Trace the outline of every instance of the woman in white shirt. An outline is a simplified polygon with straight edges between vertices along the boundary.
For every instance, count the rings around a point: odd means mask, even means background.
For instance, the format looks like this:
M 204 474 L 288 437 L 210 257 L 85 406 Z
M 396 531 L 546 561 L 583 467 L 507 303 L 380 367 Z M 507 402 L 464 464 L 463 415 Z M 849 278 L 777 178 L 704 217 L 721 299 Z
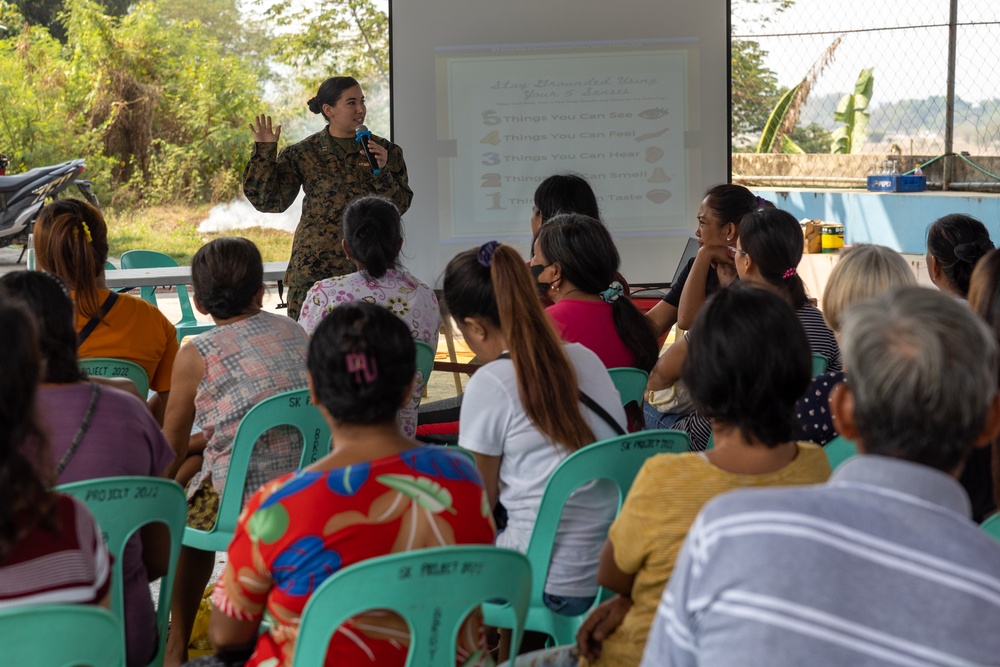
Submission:
M 494 241 L 456 256 L 447 267 L 444 280 L 445 300 L 469 347 L 486 364 L 469 380 L 461 410 L 459 444 L 474 453 L 492 506 L 500 501 L 508 514 L 507 528 L 497 537 L 497 546 L 526 551 L 546 482 L 562 459 L 588 444 L 624 433 L 625 417 L 617 390 L 599 357 L 580 344 L 562 344 L 541 307 L 530 274 L 517 250 Z M 556 612 L 572 616 L 588 610 L 597 592 L 596 574 L 600 549 L 617 506 L 615 489 L 608 481 L 583 485 L 567 502 L 558 529 L 545 590 L 545 603 Z M 580 402 L 584 393 L 605 411 L 604 416 Z

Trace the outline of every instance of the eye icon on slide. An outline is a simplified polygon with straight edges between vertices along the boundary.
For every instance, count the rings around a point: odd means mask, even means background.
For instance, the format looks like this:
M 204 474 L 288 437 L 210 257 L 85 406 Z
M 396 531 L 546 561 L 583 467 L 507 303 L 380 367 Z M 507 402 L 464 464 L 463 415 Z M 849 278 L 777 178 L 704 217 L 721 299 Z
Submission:
M 669 114 L 669 112 L 667 109 L 659 108 L 651 108 L 638 113 L 637 115 L 642 118 L 647 119 L 657 119 Z

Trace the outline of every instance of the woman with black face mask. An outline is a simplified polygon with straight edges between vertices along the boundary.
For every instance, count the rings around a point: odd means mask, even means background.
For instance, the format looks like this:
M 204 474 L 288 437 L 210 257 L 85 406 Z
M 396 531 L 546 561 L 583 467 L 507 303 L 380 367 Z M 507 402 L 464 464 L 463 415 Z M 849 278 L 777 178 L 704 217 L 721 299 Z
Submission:
M 550 219 L 541 226 L 536 239 L 530 269 L 541 297 L 546 297 L 554 303 L 545 310 L 564 341 L 580 343 L 598 355 L 607 367 L 633 367 L 650 371 L 656 362 L 658 347 L 654 333 L 646 319 L 628 298 L 621 283 L 616 277 L 619 261 L 619 254 L 607 228 L 598 220 L 579 214 L 561 214 Z

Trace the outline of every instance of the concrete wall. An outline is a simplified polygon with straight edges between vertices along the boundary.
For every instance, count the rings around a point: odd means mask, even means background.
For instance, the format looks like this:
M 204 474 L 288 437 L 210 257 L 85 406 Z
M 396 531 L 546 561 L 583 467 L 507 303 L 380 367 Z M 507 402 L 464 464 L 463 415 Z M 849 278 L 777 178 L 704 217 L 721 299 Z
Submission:
M 778 207 L 788 211 L 798 218 L 817 219 L 829 222 L 842 222 L 845 226 L 845 244 L 874 243 L 885 245 L 903 253 L 921 255 L 925 253 L 926 229 L 935 219 L 949 213 L 966 213 L 985 222 L 995 243 L 1000 242 L 1000 195 L 932 191 L 902 194 L 890 193 L 872 193 L 861 190 L 838 190 L 772 189 L 756 187 L 751 189 L 758 195 L 775 203 Z

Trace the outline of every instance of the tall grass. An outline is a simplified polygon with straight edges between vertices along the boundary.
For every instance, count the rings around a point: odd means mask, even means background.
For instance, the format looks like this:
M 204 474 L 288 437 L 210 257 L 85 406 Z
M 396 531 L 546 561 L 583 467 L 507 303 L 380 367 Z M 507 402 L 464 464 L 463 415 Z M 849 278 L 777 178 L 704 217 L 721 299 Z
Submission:
M 103 210 L 108 223 L 109 256 L 115 261 L 126 251 L 136 249 L 156 250 L 171 256 L 181 265 L 189 265 L 194 254 L 203 245 L 212 239 L 224 236 L 240 236 L 250 239 L 258 246 L 265 262 L 287 260 L 290 256 L 292 237 L 290 233 L 272 229 L 252 228 L 222 233 L 200 233 L 196 230 L 200 222 L 208 217 L 209 206 L 166 205 L 164 206 L 122 210 Z

